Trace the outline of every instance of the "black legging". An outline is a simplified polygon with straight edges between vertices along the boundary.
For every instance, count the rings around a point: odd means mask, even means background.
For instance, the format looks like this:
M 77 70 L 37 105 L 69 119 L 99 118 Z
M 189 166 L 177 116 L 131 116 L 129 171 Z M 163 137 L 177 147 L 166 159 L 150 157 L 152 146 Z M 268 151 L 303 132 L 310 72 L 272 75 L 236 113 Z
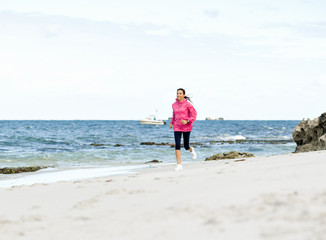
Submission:
M 181 136 L 183 133 L 184 144 L 184 148 L 187 150 L 191 149 L 190 148 L 190 133 L 192 132 L 182 132 L 176 131 L 174 132 L 175 142 L 175 150 L 180 150 L 181 146 Z

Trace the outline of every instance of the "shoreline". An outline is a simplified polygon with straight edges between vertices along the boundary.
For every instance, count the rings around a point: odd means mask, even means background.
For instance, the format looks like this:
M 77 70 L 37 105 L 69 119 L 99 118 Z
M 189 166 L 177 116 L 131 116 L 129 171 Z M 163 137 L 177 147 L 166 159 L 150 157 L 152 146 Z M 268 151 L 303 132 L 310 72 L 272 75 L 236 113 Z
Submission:
M 137 173 L 80 180 L 22 186 L 0 189 L 2 211 L 0 215 L 0 232 L 3 237 L 9 239 L 119 239 L 200 239 L 272 239 L 326 239 L 326 206 L 326 174 L 326 151 L 290 154 L 267 157 L 248 158 L 244 161 L 225 160 L 184 163 L 184 171 L 174 172 L 174 166 L 167 165 L 139 170 Z
M 142 169 L 150 168 L 152 166 L 143 164 L 137 165 L 111 166 L 85 167 L 73 168 L 48 168 L 39 170 L 35 172 L 30 172 L 14 174 L 2 174 L 8 176 L 1 176 L 0 181 L 0 189 L 23 186 L 28 186 L 36 184 L 44 184 L 62 182 L 67 182 L 104 177 L 114 176 L 118 175 L 135 174 L 137 170 Z
M 14 174 L 0 174 L 0 189 L 5 188 L 15 187 L 22 186 L 28 186 L 36 184 L 44 184 L 60 182 L 71 181 L 77 181 L 86 179 L 90 179 L 102 177 L 106 177 L 120 175 L 125 175 L 134 174 L 138 173 L 137 170 L 141 171 L 141 170 L 149 168 L 159 168 L 172 165 L 171 170 L 175 169 L 176 162 L 167 162 L 153 163 L 145 161 L 141 163 L 127 164 L 100 165 L 96 166 L 65 167 L 49 167 L 33 172 L 25 172 Z M 181 161 L 183 165 L 205 162 L 205 160 L 193 160 L 185 159 Z M 294 153 L 292 151 L 291 153 L 275 155 L 270 155 L 266 156 L 262 155 L 255 156 L 255 158 L 260 158 L 280 156 L 292 154 Z M 218 160 L 211 160 L 214 161 L 227 161 L 238 160 L 236 159 L 222 159 Z M 240 158 L 243 159 L 244 157 Z

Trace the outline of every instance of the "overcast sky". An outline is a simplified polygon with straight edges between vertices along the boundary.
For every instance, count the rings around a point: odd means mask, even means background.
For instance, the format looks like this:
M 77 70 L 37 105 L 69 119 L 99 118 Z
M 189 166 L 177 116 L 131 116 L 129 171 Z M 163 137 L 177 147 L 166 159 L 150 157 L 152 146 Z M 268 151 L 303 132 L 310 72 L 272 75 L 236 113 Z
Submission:
M 166 119 L 173 114 L 171 105 L 175 100 L 177 88 L 183 87 L 192 98 L 200 120 L 208 116 L 229 119 L 244 119 L 261 120 L 314 118 L 326 111 L 326 0 L 241 0 L 167 0 L 163 1 L 127 0 L 114 1 L 104 0 L 58 0 L 54 1 L 38 0 L 2 0 L 0 4 L 0 119 L 142 119 L 158 110 L 158 117 Z

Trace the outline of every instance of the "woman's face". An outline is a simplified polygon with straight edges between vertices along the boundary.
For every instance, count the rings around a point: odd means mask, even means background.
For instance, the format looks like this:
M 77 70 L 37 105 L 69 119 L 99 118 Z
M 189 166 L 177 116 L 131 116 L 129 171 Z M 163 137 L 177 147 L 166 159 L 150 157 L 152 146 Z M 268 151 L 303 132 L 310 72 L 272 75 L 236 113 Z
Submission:
M 184 99 L 185 95 L 182 90 L 178 90 L 177 93 L 177 98 L 180 102 L 181 101 Z

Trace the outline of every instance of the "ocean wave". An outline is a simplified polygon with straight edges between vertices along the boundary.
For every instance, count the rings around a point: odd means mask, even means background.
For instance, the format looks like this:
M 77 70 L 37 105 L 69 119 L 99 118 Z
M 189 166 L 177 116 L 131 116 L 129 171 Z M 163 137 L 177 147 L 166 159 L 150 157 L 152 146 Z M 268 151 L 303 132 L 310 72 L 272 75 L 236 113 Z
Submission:
M 193 137 L 193 139 L 200 140 L 205 140 L 209 141 L 213 140 L 224 141 L 231 141 L 242 140 L 246 140 L 247 138 L 245 136 L 241 135 L 236 135 L 232 136 L 226 135 L 211 135 L 207 136 L 197 136 Z
M 292 136 L 277 136 L 276 139 L 281 139 L 288 140 L 292 139 Z
M 277 136 L 271 135 L 269 136 L 257 138 L 257 140 L 291 140 L 293 139 L 292 136 L 287 136 L 289 135 L 283 136 Z
M 20 142 L 31 143 L 47 144 L 52 145 L 68 145 L 72 143 L 73 142 L 52 138 L 46 138 L 30 136 L 19 136 L 16 140 Z
M 240 135 L 236 135 L 234 136 L 229 136 L 221 137 L 218 139 L 225 141 L 232 141 L 240 140 L 244 140 L 248 139 L 244 136 Z

